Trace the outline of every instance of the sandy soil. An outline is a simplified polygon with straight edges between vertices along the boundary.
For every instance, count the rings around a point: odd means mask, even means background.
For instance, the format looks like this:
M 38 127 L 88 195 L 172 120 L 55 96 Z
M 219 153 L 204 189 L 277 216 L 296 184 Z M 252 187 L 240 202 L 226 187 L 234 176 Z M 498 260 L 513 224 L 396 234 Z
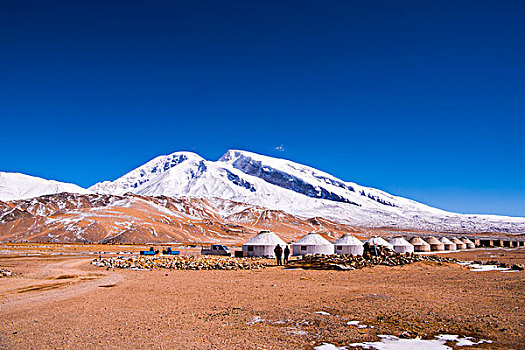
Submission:
M 256 271 L 150 271 L 108 270 L 90 265 L 93 255 L 82 255 L 82 249 L 75 247 L 75 255 L 51 255 L 23 256 L 28 252 L 25 246 L 0 255 L 0 265 L 23 275 L 0 279 L 0 349 L 78 349 L 83 348 L 122 349 L 310 349 L 324 342 L 343 345 L 355 342 L 377 340 L 377 334 L 399 334 L 404 331 L 427 338 L 440 333 L 456 334 L 491 340 L 495 343 L 466 348 L 503 349 L 525 349 L 525 344 L 525 272 L 475 272 L 456 264 L 419 263 L 401 267 L 376 267 L 353 271 L 320 271 L 286 270 L 278 266 Z M 465 260 L 496 260 L 515 263 L 525 263 L 525 248 L 511 250 L 495 249 L 446 254 Z M 360 329 L 345 324 L 352 319 L 375 327 Z M 496 258 L 489 255 L 505 254 Z M 331 315 L 321 315 L 320 310 Z

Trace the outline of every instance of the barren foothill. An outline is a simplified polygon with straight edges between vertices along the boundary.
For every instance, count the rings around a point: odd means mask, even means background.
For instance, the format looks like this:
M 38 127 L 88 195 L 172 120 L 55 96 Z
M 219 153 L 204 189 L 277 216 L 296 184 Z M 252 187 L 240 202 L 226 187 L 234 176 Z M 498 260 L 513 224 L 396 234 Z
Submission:
M 139 251 L 139 247 L 60 245 L 44 248 L 34 247 L 2 248 L 0 267 L 7 268 L 18 275 L 0 280 L 0 349 L 57 349 L 61 348 L 140 349 L 310 349 L 324 342 L 340 345 L 377 340 L 377 334 L 399 335 L 406 330 L 412 336 L 430 337 L 443 333 L 493 340 L 493 344 L 484 344 L 464 348 L 521 349 L 525 347 L 524 272 L 505 273 L 500 271 L 474 272 L 457 264 L 423 262 L 397 267 L 378 266 L 351 271 L 328 271 L 289 269 L 274 266 L 252 271 L 180 271 L 164 270 L 142 271 L 105 269 L 91 265 L 91 261 L 99 251 Z M 525 263 L 525 250 L 494 248 L 444 254 L 462 260 L 499 261 L 509 263 Z M 346 323 L 355 319 L 375 328 L 357 328 Z

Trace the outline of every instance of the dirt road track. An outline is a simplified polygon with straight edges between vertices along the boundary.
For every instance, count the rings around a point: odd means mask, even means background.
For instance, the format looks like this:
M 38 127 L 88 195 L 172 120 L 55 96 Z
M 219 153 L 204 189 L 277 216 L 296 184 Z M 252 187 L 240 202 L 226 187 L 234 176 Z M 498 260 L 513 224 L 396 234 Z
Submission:
M 65 258 L 61 257 L 43 262 L 43 264 L 33 264 L 37 268 L 31 269 L 21 277 L 9 279 L 9 283 L 0 284 L 0 308 L 4 316 L 12 312 L 21 312 L 25 309 L 38 307 L 40 303 L 54 303 L 72 297 L 77 297 L 96 290 L 101 286 L 115 285 L 124 278 L 120 273 L 113 271 L 107 271 L 100 269 L 96 271 L 91 271 L 87 267 L 93 258 Z M 24 260 L 32 260 L 27 258 L 20 258 Z

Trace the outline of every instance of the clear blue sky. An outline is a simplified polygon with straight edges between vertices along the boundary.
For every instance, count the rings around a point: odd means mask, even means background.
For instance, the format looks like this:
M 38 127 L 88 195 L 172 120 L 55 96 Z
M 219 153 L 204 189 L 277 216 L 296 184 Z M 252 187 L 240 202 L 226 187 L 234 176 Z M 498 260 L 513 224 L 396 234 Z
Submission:
M 155 156 L 179 150 L 193 150 L 208 159 L 218 159 L 227 149 L 237 148 L 290 159 L 325 170 L 343 179 L 378 188 L 448 210 L 469 213 L 489 213 L 525 216 L 525 1 L 256 1 L 0 1 L 0 170 L 17 172 L 89 186 L 104 179 L 114 179 Z M 284 152 L 275 148 L 284 145 Z

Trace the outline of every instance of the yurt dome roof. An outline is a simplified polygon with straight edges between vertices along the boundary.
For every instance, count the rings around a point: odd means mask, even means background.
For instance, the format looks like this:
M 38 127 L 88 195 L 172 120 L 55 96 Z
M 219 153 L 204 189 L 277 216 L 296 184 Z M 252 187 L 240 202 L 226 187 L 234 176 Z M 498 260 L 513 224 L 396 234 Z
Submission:
M 336 245 L 351 245 L 353 246 L 358 245 L 362 246 L 363 244 L 360 240 L 353 236 L 349 234 L 345 234 L 334 243 Z
M 442 243 L 445 244 L 454 244 L 453 242 L 446 237 L 442 237 L 438 240 Z
M 365 241 L 372 245 L 381 245 L 383 246 L 392 247 L 392 244 L 391 244 L 382 238 L 380 237 L 373 237 Z
M 286 244 L 283 240 L 274 233 L 269 231 L 261 231 L 260 233 L 255 236 L 245 243 L 243 244 L 246 245 L 280 245 L 285 246 Z
M 432 236 L 433 237 L 428 237 L 426 240 L 427 243 L 432 244 L 442 244 L 442 242 L 441 242 L 436 238 Z
M 301 238 L 298 242 L 294 243 L 296 245 L 331 245 L 331 243 L 320 235 L 321 234 L 315 233 L 308 233 L 307 235 Z
M 430 245 L 421 238 L 419 237 L 414 237 L 409 240 L 409 242 L 413 245 L 425 245 L 429 246 Z
M 412 244 L 411 244 L 403 238 L 401 237 L 396 237 L 391 240 L 390 239 L 390 244 L 394 246 L 412 246 Z

